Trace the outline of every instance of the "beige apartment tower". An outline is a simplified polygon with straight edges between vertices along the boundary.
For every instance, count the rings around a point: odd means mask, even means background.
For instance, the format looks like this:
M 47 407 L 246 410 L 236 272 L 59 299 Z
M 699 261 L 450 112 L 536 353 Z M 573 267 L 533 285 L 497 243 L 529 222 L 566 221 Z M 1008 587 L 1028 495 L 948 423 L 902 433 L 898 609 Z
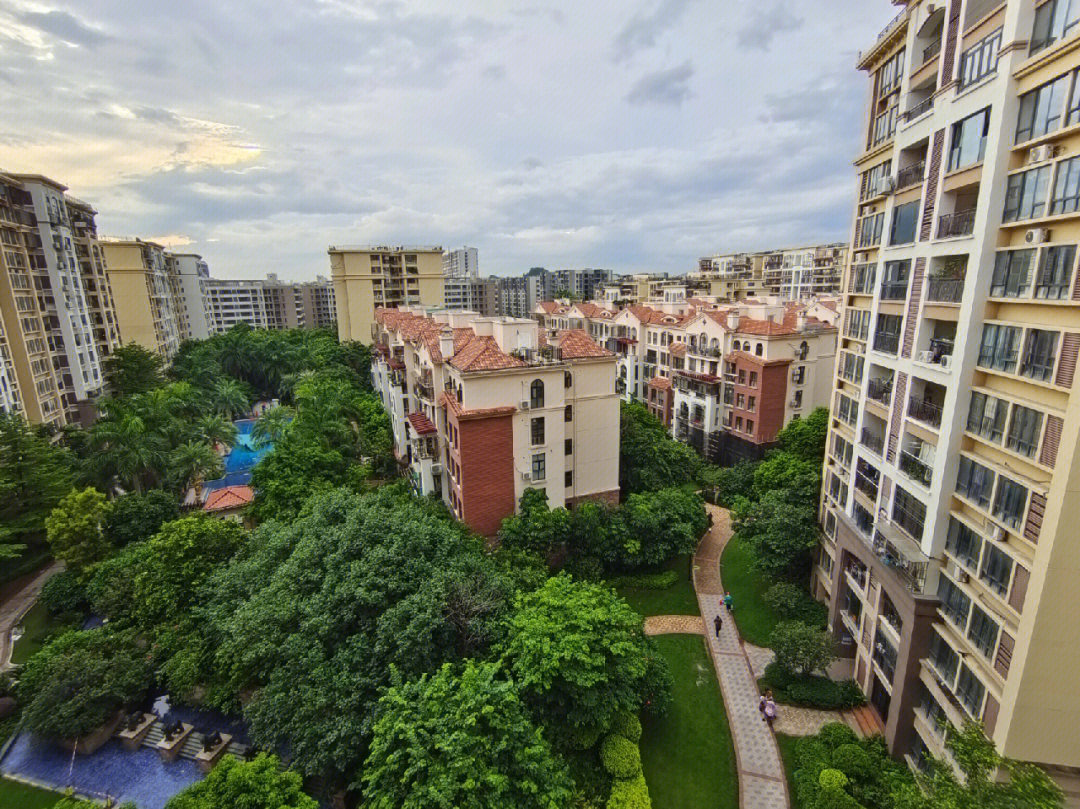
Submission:
M 1077 806 L 1080 745 L 1080 630 L 1077 585 L 1080 580 L 1080 395 L 1075 388 L 1080 335 L 1080 279 L 1077 274 L 1080 207 L 1080 4 L 1063 0 L 910 0 L 858 60 L 869 78 L 850 265 L 843 284 L 844 307 L 820 514 L 824 533 L 813 582 L 819 596 L 829 602 L 831 626 L 853 663 L 856 678 L 881 716 L 892 751 L 923 767 L 927 751 L 941 753 L 944 741 L 939 720 L 978 720 L 1003 754 L 1047 767 Z
M 439 247 L 396 246 L 392 247 L 332 247 L 328 249 L 334 291 L 339 339 L 372 344 L 376 309 L 418 305 L 442 308 L 444 300 L 443 248 Z
M 185 323 L 188 319 L 181 284 L 170 255 L 158 244 L 138 239 L 110 239 L 102 242 L 110 284 L 113 292 L 121 336 L 125 344 L 134 342 L 160 355 L 167 361 L 174 356 L 181 342 L 190 336 L 185 330 Z

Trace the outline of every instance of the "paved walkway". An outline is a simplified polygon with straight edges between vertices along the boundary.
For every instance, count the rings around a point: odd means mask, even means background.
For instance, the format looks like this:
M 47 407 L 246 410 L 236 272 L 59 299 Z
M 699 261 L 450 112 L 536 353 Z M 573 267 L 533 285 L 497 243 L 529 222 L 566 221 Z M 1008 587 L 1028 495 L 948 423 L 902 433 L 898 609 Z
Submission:
M 55 562 L 45 568 L 0 606 L 0 672 L 7 670 L 10 666 L 11 644 L 11 631 L 21 623 L 23 618 L 37 600 L 42 587 L 51 576 L 64 568 L 62 562 Z
M 644 623 L 644 634 L 649 635 L 678 634 L 693 634 L 700 635 L 704 634 L 704 622 L 701 616 L 678 615 L 646 616 Z
M 709 504 L 708 508 L 714 523 L 700 543 L 694 561 L 694 583 L 702 617 L 710 627 L 713 616 L 720 614 L 725 617 L 719 639 L 712 631 L 705 633 L 705 638 L 717 672 L 730 724 L 737 760 L 741 809 L 788 809 L 789 803 L 785 773 L 775 738 L 761 717 L 758 707 L 759 694 L 754 673 L 734 622 L 721 605 L 723 590 L 719 573 L 720 554 L 731 534 L 729 512 Z

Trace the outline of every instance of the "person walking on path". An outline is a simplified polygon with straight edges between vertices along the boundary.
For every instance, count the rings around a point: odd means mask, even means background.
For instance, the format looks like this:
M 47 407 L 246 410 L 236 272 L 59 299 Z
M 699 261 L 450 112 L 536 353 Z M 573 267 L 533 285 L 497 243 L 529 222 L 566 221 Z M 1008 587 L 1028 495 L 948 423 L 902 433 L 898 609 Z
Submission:
M 722 620 L 719 614 L 714 617 L 714 626 L 716 637 L 719 638 L 722 626 Z
M 773 699 L 771 690 L 766 693 L 763 714 L 766 722 L 771 730 L 776 717 L 776 704 Z
M 728 612 L 731 612 L 733 609 L 733 598 L 729 590 L 725 595 L 723 599 L 724 604 Z

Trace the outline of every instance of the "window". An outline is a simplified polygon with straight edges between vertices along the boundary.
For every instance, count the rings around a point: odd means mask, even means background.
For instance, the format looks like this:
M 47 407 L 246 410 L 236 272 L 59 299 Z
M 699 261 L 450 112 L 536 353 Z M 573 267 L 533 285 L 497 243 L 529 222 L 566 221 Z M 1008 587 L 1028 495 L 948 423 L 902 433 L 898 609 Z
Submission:
M 966 498 L 984 509 L 989 507 L 995 474 L 992 470 L 974 461 L 966 456 L 961 456 L 959 464 L 956 486 L 956 493 Z
M 985 394 L 976 392 L 972 394 L 967 422 L 967 429 L 972 432 L 994 443 L 1000 443 L 1002 439 L 1005 425 L 1007 405 L 1004 401 Z
M 1059 128 L 1064 108 L 1068 76 L 1062 76 L 1021 96 L 1016 137 L 1016 144 L 1047 134 Z
M 967 567 L 973 569 L 977 567 L 982 546 L 982 540 L 980 536 L 964 523 L 950 516 L 946 544 L 946 548 L 951 555 Z
M 564 439 L 564 454 L 568 456 L 573 453 L 573 439 Z
M 546 453 L 537 453 L 532 456 L 532 464 L 531 477 L 533 481 L 542 481 L 546 479 Z
M 1017 528 L 1022 520 L 1027 500 L 1027 488 L 1003 476 L 1000 476 L 997 494 L 994 502 L 993 515 L 1012 527 Z
M 901 488 L 897 487 L 893 502 L 893 521 L 914 538 L 919 541 L 922 536 L 926 512 L 926 505 Z
M 802 406 L 803 390 L 797 390 L 793 394 L 792 408 L 798 408 Z
M 1020 375 L 1039 381 L 1046 381 L 1051 377 L 1055 362 L 1059 332 L 1037 329 L 1033 329 L 1028 332 L 1026 342 L 1023 361 L 1020 368 Z
M 573 486 L 573 470 L 566 470 L 564 474 L 564 485 L 568 488 Z
M 901 50 L 881 67 L 879 75 L 879 98 L 886 96 L 894 90 L 899 89 L 902 78 L 905 51 Z
M 1017 327 L 994 324 L 984 324 L 977 365 L 984 367 L 1008 373 L 1015 372 L 1017 362 L 1021 329 Z
M 940 576 L 937 596 L 941 603 L 941 610 L 952 622 L 962 630 L 965 627 L 970 609 L 970 600 L 948 577 Z
M 1042 425 L 1043 414 L 1036 410 L 1018 405 L 1014 405 L 1006 444 L 1008 448 L 1028 457 L 1034 457 L 1037 448 Z
M 1011 557 L 995 545 L 987 543 L 980 574 L 980 578 L 1000 595 L 1004 595 L 1007 591 L 1012 572 L 1013 564 Z
M 863 173 L 862 178 L 862 186 L 860 199 L 864 200 L 878 195 L 878 190 L 881 180 L 886 176 L 890 174 L 891 166 L 891 160 L 886 160 Z
M 540 408 L 544 407 L 544 384 L 542 380 L 536 379 L 531 383 L 530 390 L 530 408 Z
M 735 418 L 734 424 L 737 431 L 742 431 L 743 424 L 743 420 L 741 416 Z
M 860 249 L 864 249 L 876 246 L 880 244 L 884 221 L 884 213 L 880 212 L 861 219 L 858 224 L 858 232 L 856 242 L 856 247 Z
M 1031 37 L 1030 52 L 1032 54 L 1071 34 L 1074 30 L 1080 16 L 1080 3 L 1075 0 L 1050 0 L 1037 8 Z
M 763 343 L 757 343 L 755 347 L 755 356 L 763 356 Z
M 1035 298 L 1040 299 L 1065 299 L 1068 295 L 1068 291 L 1076 256 L 1076 245 L 1050 247 L 1043 250 L 1040 260 L 1039 269 L 1035 286 Z
M 915 239 L 916 223 L 920 202 L 917 200 L 894 208 L 890 236 L 890 245 L 913 243 Z
M 972 607 L 971 619 L 968 631 L 968 637 L 976 648 L 987 658 L 991 657 L 997 644 L 999 626 L 982 610 L 977 605 Z
M 758 379 L 758 372 L 752 370 L 749 375 L 749 387 L 756 388 Z
M 543 444 L 545 439 L 545 419 L 541 417 L 531 419 L 531 442 L 534 446 Z
M 573 383 L 573 378 L 571 372 L 565 370 L 564 375 L 564 388 L 570 388 Z
M 907 297 L 908 281 L 911 262 L 907 260 L 885 262 L 881 290 L 881 300 L 902 300 Z
M 961 89 L 971 85 L 990 74 L 996 72 L 1002 36 L 1002 32 L 999 28 L 962 54 L 960 73 Z
M 957 681 L 956 696 L 971 716 L 977 719 L 981 709 L 985 692 L 985 687 L 966 665 L 961 664 Z
M 1072 158 L 1059 162 L 1051 203 L 1050 211 L 1051 215 L 1076 212 L 1080 206 L 1080 158 Z
M 1073 89 L 1068 104 L 1066 125 L 1070 126 L 1076 123 L 1080 122 L 1080 70 L 1075 70 L 1072 75 Z
M 748 397 L 747 404 L 747 410 L 750 412 L 756 412 L 756 397 L 752 395 Z
M 747 420 L 746 425 L 746 432 L 750 434 L 754 433 L 754 427 L 755 425 L 753 420 Z
M 956 673 L 958 664 L 958 656 L 935 629 L 932 634 L 929 649 L 929 656 L 935 668 L 947 683 L 952 683 Z
M 951 143 L 948 165 L 948 170 L 951 171 L 983 161 L 990 118 L 990 108 L 988 107 L 954 124 L 952 128 Z
M 1045 210 L 1045 202 L 1050 176 L 1050 167 L 1044 166 L 1039 168 L 1011 175 L 1008 179 L 1003 216 L 1004 221 L 1009 222 L 1042 216 Z
M 1001 251 L 996 254 L 990 293 L 991 297 L 1025 297 L 1030 287 L 1032 270 L 1036 250 L 1032 249 Z
M 564 422 L 571 422 L 573 419 L 573 409 L 572 405 L 566 405 L 564 409 Z

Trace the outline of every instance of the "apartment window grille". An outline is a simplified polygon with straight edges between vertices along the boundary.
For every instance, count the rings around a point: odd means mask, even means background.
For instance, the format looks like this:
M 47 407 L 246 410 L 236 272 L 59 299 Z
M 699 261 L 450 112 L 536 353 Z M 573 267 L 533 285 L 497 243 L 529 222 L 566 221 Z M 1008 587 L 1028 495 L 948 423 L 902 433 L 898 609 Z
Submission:
M 564 485 L 568 488 L 573 486 L 573 470 L 566 470 L 564 473 Z
M 967 429 L 972 432 L 994 443 L 1001 443 L 1006 419 L 1007 405 L 1005 401 L 979 392 L 972 393 L 967 422 Z
M 1026 342 L 1023 361 L 1020 368 L 1020 375 L 1039 381 L 1045 381 L 1051 378 L 1053 372 L 1056 356 L 1059 332 L 1037 329 L 1033 329 L 1028 332 Z
M 1041 432 L 1043 418 L 1043 414 L 1036 410 L 1018 405 L 1013 405 L 1006 445 L 1008 448 L 1028 457 L 1034 457 Z
M 975 674 L 966 665 L 961 664 L 957 681 L 956 696 L 972 718 L 979 718 L 985 692 L 985 687 Z
M 1003 476 L 999 476 L 999 482 L 993 508 L 993 515 L 1013 528 L 1018 528 L 1023 518 L 1027 500 L 1028 491 L 1026 487 Z
M 1003 596 L 1007 591 L 1013 568 L 1013 559 L 997 546 L 987 543 L 980 570 L 980 579 L 996 592 Z
M 979 366 L 1012 374 L 1016 369 L 1018 357 L 1021 328 L 997 324 L 984 324 L 978 360 Z
M 1049 133 L 1059 128 L 1064 110 L 1068 76 L 1063 75 L 1021 96 L 1016 137 L 1017 144 Z
M 1047 165 L 1038 168 L 1010 175 L 1008 179 L 1004 207 L 1003 220 L 1009 222 L 1039 217 L 1044 214 L 1050 177 L 1050 169 Z
M 935 629 L 932 634 L 929 649 L 929 656 L 934 666 L 946 682 L 951 684 L 955 679 L 959 661 L 958 655 L 948 644 Z
M 544 407 L 544 381 L 537 379 L 531 383 L 530 390 L 530 408 L 540 408 Z
M 902 316 L 879 314 L 874 339 L 873 348 L 878 351 L 894 354 L 898 353 Z
M 545 439 L 545 419 L 542 417 L 531 419 L 531 442 L 534 446 L 543 444 Z
M 885 262 L 881 290 L 881 299 L 886 300 L 902 300 L 906 298 L 907 293 L 911 260 Z
M 1076 25 L 1080 20 L 1080 2 L 1076 0 L 1050 0 L 1036 9 L 1031 38 L 1030 53 L 1033 54 L 1066 37 L 1075 32 Z
M 566 405 L 564 409 L 564 422 L 573 422 L 573 405 Z
M 968 631 L 968 638 L 972 643 L 985 657 L 990 658 L 997 644 L 999 627 L 985 612 L 977 606 L 973 606 Z
M 972 529 L 960 520 L 950 516 L 949 525 L 946 541 L 946 548 L 952 556 L 970 569 L 977 569 L 983 543 L 981 537 Z
M 991 282 L 991 297 L 1025 297 L 1030 289 L 1032 271 L 1036 251 L 1032 249 L 1000 251 L 995 255 L 995 264 Z
M 952 125 L 951 144 L 948 165 L 948 170 L 953 171 L 982 161 L 984 157 L 990 119 L 990 108 L 988 107 Z
M 960 74 L 961 90 L 977 82 L 986 76 L 996 72 L 1002 38 L 1002 30 L 998 29 L 973 46 L 963 53 L 961 61 Z
M 971 605 L 970 598 L 947 577 L 941 576 L 939 580 L 938 595 L 941 605 L 942 612 L 962 631 L 966 626 Z
M 926 509 L 925 504 L 901 488 L 897 487 L 894 495 L 892 516 L 894 521 L 916 540 L 921 540 L 925 521 Z
M 978 463 L 966 456 L 961 456 L 959 463 L 956 485 L 956 492 L 984 509 L 989 507 L 994 483 L 995 473 L 989 468 Z
M 573 453 L 573 439 L 564 439 L 564 454 L 568 456 Z
M 894 207 L 890 235 L 890 245 L 908 244 L 914 242 L 920 202 L 918 200 Z
M 1059 300 L 1068 297 L 1070 284 L 1076 259 L 1076 246 L 1072 245 L 1051 247 L 1044 249 L 1040 258 L 1039 269 L 1035 284 L 1035 298 Z
M 532 463 L 531 476 L 533 481 L 542 481 L 546 479 L 546 453 L 537 453 L 532 456 Z
M 1073 158 L 1059 162 L 1049 214 L 1053 215 L 1076 212 L 1080 206 L 1080 158 Z

